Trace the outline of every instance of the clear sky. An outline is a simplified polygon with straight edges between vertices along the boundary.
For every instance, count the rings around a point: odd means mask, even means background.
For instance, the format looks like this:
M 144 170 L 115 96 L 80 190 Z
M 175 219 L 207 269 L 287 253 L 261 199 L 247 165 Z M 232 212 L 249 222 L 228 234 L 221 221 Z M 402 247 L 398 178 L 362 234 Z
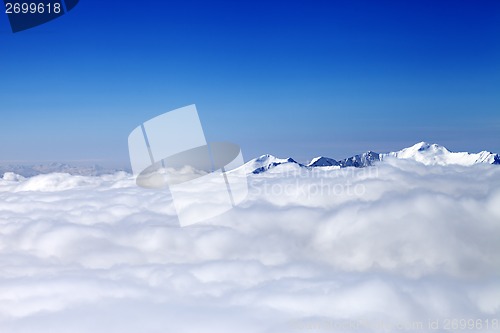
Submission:
M 367 150 L 384 151 L 396 150 L 423 140 L 442 144 L 453 150 L 500 152 L 500 1 L 360 1 L 146 1 L 119 1 L 81 0 L 77 7 L 67 14 L 42 26 L 14 34 L 10 30 L 6 15 L 0 12 L 0 160 L 45 161 L 93 160 L 120 165 L 128 164 L 127 138 L 130 131 L 144 121 L 174 108 L 196 103 L 208 141 L 225 140 L 241 144 L 246 160 L 267 152 L 304 161 L 318 155 L 341 158 Z

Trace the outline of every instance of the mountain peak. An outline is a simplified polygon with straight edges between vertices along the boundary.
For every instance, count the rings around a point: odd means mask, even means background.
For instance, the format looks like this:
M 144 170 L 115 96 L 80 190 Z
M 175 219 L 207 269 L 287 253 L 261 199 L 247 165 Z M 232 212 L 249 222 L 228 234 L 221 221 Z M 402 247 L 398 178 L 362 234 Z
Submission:
M 338 166 L 339 164 L 337 161 L 331 158 L 320 156 L 319 157 L 313 158 L 307 166 L 310 167 L 321 167 Z
M 256 174 L 262 173 L 279 165 L 286 164 L 295 164 L 301 166 L 303 166 L 297 162 L 292 158 L 283 159 L 269 154 L 265 154 L 246 163 L 245 166 L 246 170 L 251 173 Z
M 278 158 L 273 155 L 269 154 L 266 154 L 262 155 L 255 159 L 256 162 L 265 162 L 265 161 L 277 159 Z
M 446 148 L 435 143 L 431 143 L 433 144 L 423 141 L 420 142 L 410 147 L 404 149 L 406 149 L 420 151 L 434 150 L 445 149 L 447 149 Z
M 427 142 L 423 141 L 422 141 L 408 148 L 414 148 L 418 150 L 425 150 L 431 147 L 431 144 Z

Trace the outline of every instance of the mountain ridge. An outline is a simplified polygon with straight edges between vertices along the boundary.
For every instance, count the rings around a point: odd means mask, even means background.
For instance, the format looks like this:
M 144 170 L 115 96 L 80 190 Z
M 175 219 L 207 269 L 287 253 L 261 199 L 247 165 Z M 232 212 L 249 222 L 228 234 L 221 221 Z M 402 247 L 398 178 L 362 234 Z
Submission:
M 281 165 L 288 165 L 311 169 L 316 168 L 323 170 L 352 167 L 359 168 L 368 167 L 391 158 L 412 160 L 427 165 L 457 165 L 470 166 L 476 164 L 485 164 L 500 165 L 500 155 L 486 151 L 482 151 L 478 153 L 458 152 L 449 151 L 446 147 L 422 141 L 410 147 L 404 148 L 398 151 L 386 153 L 380 153 L 369 151 L 340 160 L 324 156 L 315 157 L 308 164 L 302 164 L 291 158 L 281 158 L 268 154 L 262 155 L 249 161 L 237 169 L 243 170 L 248 174 L 261 174 Z M 96 176 L 129 170 L 104 168 L 98 165 L 82 166 L 76 166 L 64 163 L 52 163 L 44 164 L 22 165 L 0 165 L 0 176 L 9 173 L 27 177 L 56 172 L 87 176 Z M 12 174 L 7 177 L 14 177 Z
M 411 160 L 427 165 L 455 165 L 470 166 L 476 164 L 487 164 L 500 165 L 500 155 L 486 151 L 482 151 L 478 153 L 460 152 L 452 152 L 445 147 L 434 143 L 432 144 L 422 141 L 410 147 L 404 148 L 398 151 L 386 153 L 380 153 L 369 151 L 346 158 L 338 161 L 332 158 L 324 156 L 319 156 L 314 158 L 307 164 L 302 164 L 297 162 L 291 158 L 283 159 L 268 154 L 252 160 L 246 163 L 245 166 L 251 169 L 251 173 L 256 174 L 262 173 L 274 168 L 279 165 L 286 164 L 295 164 L 302 167 L 311 168 L 338 168 L 354 167 L 359 168 L 371 166 L 378 162 L 393 158 Z M 257 164 L 266 161 L 261 158 L 264 156 L 273 162 L 269 164 Z M 257 167 L 252 169 L 252 165 Z

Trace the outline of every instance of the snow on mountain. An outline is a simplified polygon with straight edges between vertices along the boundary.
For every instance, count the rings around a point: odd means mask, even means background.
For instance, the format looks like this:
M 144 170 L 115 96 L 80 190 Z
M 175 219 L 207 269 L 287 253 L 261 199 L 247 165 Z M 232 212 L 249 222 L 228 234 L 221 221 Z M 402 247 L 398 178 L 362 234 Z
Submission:
M 420 142 L 410 147 L 402 149 L 402 150 L 385 154 L 381 154 L 381 160 L 391 157 L 402 159 L 410 159 L 428 165 L 456 165 L 469 166 L 480 163 L 495 164 L 500 164 L 500 155 L 485 151 L 477 153 L 459 152 L 451 152 L 446 148 L 437 144 L 430 144 L 426 142 Z
M 373 165 L 373 163 L 380 160 L 379 154 L 371 151 L 350 157 L 339 161 L 337 161 L 334 159 L 322 156 L 314 158 L 306 167 L 335 167 L 339 168 L 348 167 L 364 167 Z
M 312 159 L 307 166 L 310 167 L 326 167 L 339 166 L 339 162 L 338 162 L 332 158 L 322 156 L 318 156 L 318 157 Z
M 290 165 L 308 168 L 335 169 L 349 167 L 354 167 L 359 168 L 371 166 L 378 162 L 392 158 L 412 160 L 428 165 L 456 165 L 469 166 L 481 163 L 500 165 L 500 155 L 485 151 L 477 153 L 459 152 L 451 152 L 446 148 L 437 144 L 430 144 L 425 142 L 421 142 L 409 147 L 396 152 L 382 153 L 378 153 L 371 151 L 353 156 L 339 161 L 328 157 L 320 156 L 312 159 L 310 163 L 306 165 L 300 164 L 291 158 L 285 159 L 281 159 L 271 155 L 263 155 L 246 163 L 244 167 L 247 173 L 258 174 L 269 170 L 281 165 Z
M 259 174 L 275 167 L 279 165 L 288 164 L 293 164 L 299 166 L 304 166 L 291 158 L 285 159 L 278 158 L 270 154 L 266 154 L 252 160 L 244 164 L 243 166 L 247 173 Z
M 377 153 L 370 151 L 368 151 L 368 152 L 351 157 L 340 161 L 340 166 L 343 167 L 365 167 L 370 166 L 374 164 L 374 162 L 380 161 L 380 155 Z
M 281 159 L 269 154 L 261 156 L 246 163 L 244 167 L 247 173 L 259 174 L 260 173 L 265 172 L 280 165 L 290 165 L 308 168 L 337 169 L 347 167 L 365 167 L 373 165 L 375 161 L 380 161 L 379 154 L 371 151 L 350 157 L 339 161 L 328 157 L 320 156 L 312 159 L 310 163 L 306 165 L 301 164 L 291 158 L 285 159 Z

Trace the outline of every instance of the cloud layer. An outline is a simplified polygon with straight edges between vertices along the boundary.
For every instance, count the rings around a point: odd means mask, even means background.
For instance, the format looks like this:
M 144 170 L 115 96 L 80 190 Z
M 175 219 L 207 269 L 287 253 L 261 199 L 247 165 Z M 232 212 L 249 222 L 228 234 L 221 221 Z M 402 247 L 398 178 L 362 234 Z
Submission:
M 191 227 L 180 228 L 169 192 L 137 188 L 130 175 L 123 173 L 94 177 L 48 174 L 25 179 L 9 173 L 0 180 L 0 332 L 218 332 L 226 332 L 375 331 L 408 331 L 428 331 L 428 321 L 438 319 L 442 329 L 447 318 L 500 320 L 500 168 L 488 165 L 465 167 L 425 166 L 409 161 L 389 160 L 372 168 L 310 171 L 285 165 L 263 174 L 250 176 L 249 200 L 227 213 Z

